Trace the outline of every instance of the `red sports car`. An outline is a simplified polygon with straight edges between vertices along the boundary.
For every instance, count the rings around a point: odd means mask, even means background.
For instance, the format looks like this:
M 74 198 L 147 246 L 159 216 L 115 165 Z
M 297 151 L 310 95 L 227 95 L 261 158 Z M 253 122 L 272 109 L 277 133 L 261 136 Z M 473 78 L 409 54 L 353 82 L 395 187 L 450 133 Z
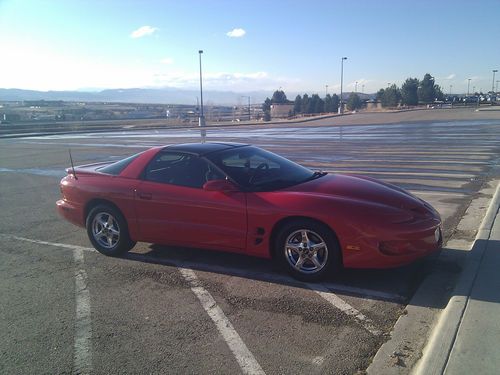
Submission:
M 68 175 L 61 180 L 62 199 L 57 202 L 58 211 L 67 220 L 86 229 L 93 246 L 104 255 L 116 256 L 130 250 L 137 241 L 235 252 L 277 260 L 295 277 L 305 280 L 318 280 L 340 267 L 361 268 L 383 268 L 404 265 L 439 249 L 442 243 L 441 220 L 437 211 L 427 203 L 398 187 L 366 177 L 313 171 L 275 154 L 250 145 L 230 143 L 196 143 L 153 148 L 117 162 L 92 164 L 67 169 Z

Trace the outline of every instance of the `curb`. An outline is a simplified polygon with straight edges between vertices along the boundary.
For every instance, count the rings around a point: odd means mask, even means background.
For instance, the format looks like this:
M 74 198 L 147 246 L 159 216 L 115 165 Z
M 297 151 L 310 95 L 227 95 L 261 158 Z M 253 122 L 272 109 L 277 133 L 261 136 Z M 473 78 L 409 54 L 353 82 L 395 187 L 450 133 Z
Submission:
M 481 189 L 480 193 L 487 194 L 489 198 L 488 203 L 483 203 L 478 200 L 472 201 L 457 227 L 465 220 L 469 222 L 469 210 L 474 207 L 472 211 L 473 218 L 475 210 L 483 208 L 479 217 L 473 220 L 476 222 L 483 218 L 474 240 L 466 240 L 459 238 L 450 238 L 435 262 L 436 268 L 426 276 L 406 306 L 390 333 L 390 339 L 381 346 L 374 356 L 366 371 L 367 375 L 407 375 L 419 367 L 423 362 L 422 358 L 428 351 L 431 340 L 434 336 L 443 313 L 449 304 L 449 299 L 456 294 L 453 293 L 472 256 L 472 249 L 478 238 L 485 235 L 485 231 L 492 227 L 495 217 L 495 211 L 492 207 L 497 207 L 500 203 L 500 180 L 494 180 L 489 182 L 488 187 Z M 438 355 L 447 358 L 448 352 L 444 351 Z M 462 271 L 458 275 L 459 268 L 458 264 L 462 265 Z M 443 346 L 446 344 L 436 342 L 437 346 Z M 454 339 L 454 334 L 450 333 L 450 340 Z M 457 315 L 454 320 L 460 319 L 461 315 Z
M 465 266 L 459 278 L 458 282 L 446 307 L 442 312 L 436 325 L 432 330 L 429 340 L 423 351 L 423 356 L 413 369 L 412 373 L 416 375 L 443 374 L 465 311 L 469 298 L 486 246 L 500 203 L 500 184 L 498 184 L 494 195 L 476 236 L 473 247 L 467 255 Z

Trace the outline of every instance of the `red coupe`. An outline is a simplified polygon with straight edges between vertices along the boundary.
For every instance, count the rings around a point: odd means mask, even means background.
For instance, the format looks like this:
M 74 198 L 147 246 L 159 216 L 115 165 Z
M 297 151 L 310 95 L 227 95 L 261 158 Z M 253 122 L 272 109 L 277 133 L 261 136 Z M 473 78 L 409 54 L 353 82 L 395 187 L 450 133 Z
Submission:
M 295 277 L 304 280 L 316 280 L 334 272 L 338 267 L 361 268 L 383 268 L 404 265 L 439 249 L 442 243 L 441 220 L 437 211 L 427 203 L 398 187 L 366 177 L 313 171 L 275 154 L 250 145 L 230 143 L 200 143 L 175 145 L 153 148 L 117 162 L 92 164 L 67 169 L 68 174 L 60 183 L 62 199 L 57 202 L 58 211 L 67 220 L 86 229 L 93 246 L 104 255 L 116 256 L 130 250 L 137 241 L 236 252 L 276 260 Z

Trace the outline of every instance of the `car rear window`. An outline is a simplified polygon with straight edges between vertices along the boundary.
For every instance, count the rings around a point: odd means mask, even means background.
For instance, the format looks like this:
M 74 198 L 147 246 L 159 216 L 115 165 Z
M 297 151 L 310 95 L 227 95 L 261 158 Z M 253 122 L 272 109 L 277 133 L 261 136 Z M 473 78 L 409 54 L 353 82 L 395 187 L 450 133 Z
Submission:
M 119 175 L 132 161 L 138 157 L 141 153 L 137 153 L 139 154 L 136 154 L 121 160 L 105 166 L 95 169 L 98 171 L 102 173 L 113 175 Z

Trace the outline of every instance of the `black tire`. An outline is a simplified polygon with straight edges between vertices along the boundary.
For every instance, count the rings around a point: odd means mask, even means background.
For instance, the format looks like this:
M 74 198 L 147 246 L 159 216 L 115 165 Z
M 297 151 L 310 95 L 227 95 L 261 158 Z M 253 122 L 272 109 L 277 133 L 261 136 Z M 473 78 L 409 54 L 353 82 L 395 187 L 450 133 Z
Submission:
M 332 275 L 341 268 L 341 259 L 339 246 L 336 237 L 328 227 L 320 223 L 310 220 L 303 219 L 290 222 L 281 227 L 276 237 L 274 252 L 275 258 L 281 267 L 295 278 L 304 281 L 318 281 L 324 279 L 327 275 Z M 305 232 L 306 238 L 303 237 Z
M 94 248 L 104 255 L 111 256 L 118 256 L 130 250 L 135 246 L 135 242 L 130 239 L 127 224 L 121 212 L 109 205 L 98 205 L 93 208 L 86 217 L 86 227 L 88 236 Z

